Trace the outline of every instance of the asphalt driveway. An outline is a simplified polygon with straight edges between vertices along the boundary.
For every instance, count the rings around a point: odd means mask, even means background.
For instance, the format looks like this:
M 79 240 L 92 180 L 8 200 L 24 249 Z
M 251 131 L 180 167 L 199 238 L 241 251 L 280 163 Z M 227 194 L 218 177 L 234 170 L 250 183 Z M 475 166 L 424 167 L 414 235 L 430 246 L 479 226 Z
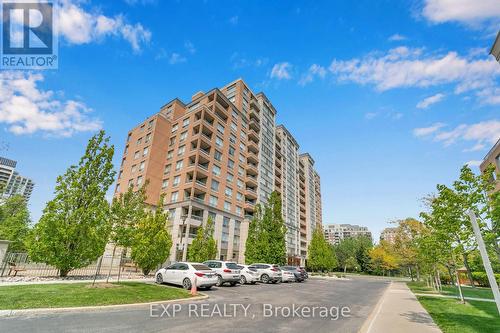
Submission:
M 18 315 L 0 318 L 0 332 L 161 332 L 295 332 L 308 333 L 331 332 L 357 332 L 380 298 L 389 282 L 382 280 L 363 278 L 354 278 L 350 280 L 322 280 L 312 278 L 303 283 L 252 285 L 214 288 L 203 292 L 209 295 L 209 299 L 190 302 L 171 303 L 151 306 L 136 306 L 131 308 L 43 314 Z

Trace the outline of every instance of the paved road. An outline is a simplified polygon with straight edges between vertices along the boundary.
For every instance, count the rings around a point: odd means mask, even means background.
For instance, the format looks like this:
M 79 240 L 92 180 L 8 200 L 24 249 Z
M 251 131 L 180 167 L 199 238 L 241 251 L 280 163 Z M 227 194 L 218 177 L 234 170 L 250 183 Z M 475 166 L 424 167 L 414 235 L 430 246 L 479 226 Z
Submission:
M 0 318 L 0 332 L 157 332 L 209 332 L 213 333 L 232 332 L 299 332 L 303 333 L 336 332 L 357 332 L 374 307 L 388 285 L 387 281 L 359 278 L 354 278 L 349 281 L 310 279 L 303 283 L 296 283 L 272 285 L 251 285 L 215 288 L 205 292 L 210 295 L 209 299 L 188 303 L 172 303 L 168 306 L 139 306 L 134 308 L 51 314 L 38 314 Z

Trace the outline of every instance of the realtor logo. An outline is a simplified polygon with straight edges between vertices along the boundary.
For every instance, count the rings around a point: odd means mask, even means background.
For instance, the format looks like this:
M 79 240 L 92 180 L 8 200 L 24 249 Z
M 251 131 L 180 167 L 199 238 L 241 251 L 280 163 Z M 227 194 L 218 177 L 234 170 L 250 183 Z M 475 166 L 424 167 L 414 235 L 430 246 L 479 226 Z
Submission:
M 1 2 L 1 16 L 2 20 L 1 29 L 1 69 L 53 69 L 57 68 L 57 37 L 54 31 L 54 9 L 53 2 L 41 0 L 39 1 L 6 0 Z

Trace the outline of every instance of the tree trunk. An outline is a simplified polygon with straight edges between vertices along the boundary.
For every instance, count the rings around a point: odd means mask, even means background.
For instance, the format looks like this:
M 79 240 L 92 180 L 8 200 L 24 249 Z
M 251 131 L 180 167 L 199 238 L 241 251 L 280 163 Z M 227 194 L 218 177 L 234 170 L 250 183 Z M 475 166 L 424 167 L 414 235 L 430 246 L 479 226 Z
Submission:
M 464 265 L 467 271 L 467 275 L 471 285 L 471 287 L 475 288 L 474 282 L 470 268 L 468 261 L 468 255 L 464 253 L 463 255 Z
M 59 276 L 62 277 L 67 277 L 68 274 L 70 270 L 68 269 L 60 269 L 59 272 Z
M 346 267 L 347 265 L 345 263 L 344 268 L 344 275 L 346 272 Z
M 116 249 L 116 242 L 113 247 L 112 257 L 111 259 L 110 266 L 107 277 L 106 282 L 107 284 L 109 281 L 109 279 L 111 274 L 113 263 L 114 258 Z
M 417 281 L 420 281 L 420 273 L 418 263 L 415 267 L 416 271 L 416 277 Z
M 446 266 L 449 274 L 450 279 L 450 283 L 453 285 L 454 284 L 454 280 L 453 273 L 450 266 L 448 265 Z

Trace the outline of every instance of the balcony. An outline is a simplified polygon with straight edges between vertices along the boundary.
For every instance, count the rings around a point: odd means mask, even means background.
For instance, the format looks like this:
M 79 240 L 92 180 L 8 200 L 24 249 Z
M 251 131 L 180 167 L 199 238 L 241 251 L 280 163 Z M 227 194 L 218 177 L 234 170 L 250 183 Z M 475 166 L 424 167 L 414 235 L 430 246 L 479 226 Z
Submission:
M 248 163 L 247 165 L 247 169 L 246 170 L 249 175 L 257 176 L 258 172 L 258 168 L 256 164 L 252 163 Z
M 248 175 L 247 173 L 245 181 L 246 181 L 247 186 L 248 185 L 252 186 L 256 186 L 258 185 L 257 178 L 256 176 Z
M 251 108 L 249 114 L 249 116 L 250 120 L 255 119 L 257 121 L 259 121 L 259 117 L 260 118 L 258 113 L 258 109 L 256 110 L 255 108 Z
M 247 145 L 248 151 L 249 151 L 253 152 L 257 154 L 259 151 L 258 144 L 256 142 L 252 141 L 248 141 Z
M 259 136 L 257 132 L 255 130 L 251 129 L 250 129 L 248 134 L 248 138 L 251 140 L 252 140 L 256 143 L 260 142 L 259 141 Z
M 254 189 L 247 187 L 245 193 L 245 197 L 249 199 L 256 199 L 257 197 L 257 193 Z
M 257 164 L 259 162 L 257 154 L 254 153 L 249 151 L 247 155 L 247 161 L 250 163 Z
M 253 119 L 251 119 L 249 125 L 250 128 L 256 130 L 254 131 L 259 132 L 260 130 L 260 124 L 257 120 Z

